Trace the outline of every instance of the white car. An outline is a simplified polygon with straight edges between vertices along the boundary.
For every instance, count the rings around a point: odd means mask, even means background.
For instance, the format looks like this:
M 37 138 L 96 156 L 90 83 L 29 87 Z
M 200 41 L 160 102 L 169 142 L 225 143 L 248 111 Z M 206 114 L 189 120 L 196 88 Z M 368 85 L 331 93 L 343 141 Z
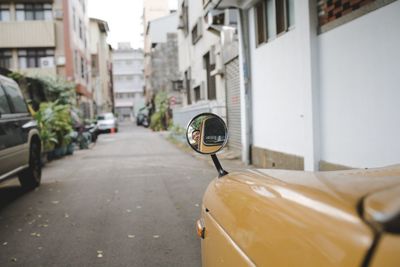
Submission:
M 116 132 L 118 132 L 118 124 L 117 120 L 112 113 L 106 113 L 97 116 L 97 120 L 98 128 L 100 132 L 110 132 L 113 130 Z

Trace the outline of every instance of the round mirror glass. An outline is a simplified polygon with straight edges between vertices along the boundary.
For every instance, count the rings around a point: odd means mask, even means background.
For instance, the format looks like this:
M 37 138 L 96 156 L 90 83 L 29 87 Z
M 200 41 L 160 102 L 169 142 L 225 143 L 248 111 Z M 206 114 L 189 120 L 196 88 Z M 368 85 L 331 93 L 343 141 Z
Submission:
M 189 145 L 197 152 L 204 154 L 214 154 L 222 149 L 226 145 L 228 138 L 228 134 L 226 125 L 224 121 L 218 116 L 214 114 L 210 113 L 204 113 L 198 115 L 191 120 L 187 128 L 186 136 Z

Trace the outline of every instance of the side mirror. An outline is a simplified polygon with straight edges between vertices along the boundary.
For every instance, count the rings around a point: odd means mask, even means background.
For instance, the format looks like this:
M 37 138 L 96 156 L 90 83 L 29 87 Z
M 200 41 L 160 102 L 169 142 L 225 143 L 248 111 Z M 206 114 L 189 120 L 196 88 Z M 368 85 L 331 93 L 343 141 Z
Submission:
M 203 113 L 194 117 L 189 123 L 187 127 L 186 135 L 187 141 L 190 147 L 197 152 L 202 154 L 211 155 L 214 163 L 219 173 L 220 177 L 225 175 L 228 173 L 222 168 L 218 159 L 215 154 L 226 146 L 228 139 L 228 131 L 225 122 L 218 116 L 214 114 L 210 113 Z

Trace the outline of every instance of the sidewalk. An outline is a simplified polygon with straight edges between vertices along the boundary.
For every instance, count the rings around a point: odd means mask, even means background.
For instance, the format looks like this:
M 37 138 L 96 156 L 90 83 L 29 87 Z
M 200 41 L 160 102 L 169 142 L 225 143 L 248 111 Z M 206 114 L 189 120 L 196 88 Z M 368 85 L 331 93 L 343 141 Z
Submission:
M 160 136 L 161 136 L 177 147 L 181 150 L 184 151 L 193 157 L 200 160 L 206 161 L 209 165 L 214 166 L 213 162 L 210 156 L 200 154 L 191 149 L 187 143 L 186 144 L 186 139 L 182 136 L 177 136 L 173 134 L 169 130 L 164 132 L 159 132 Z M 225 170 L 229 172 L 236 171 L 242 171 L 246 169 L 255 169 L 255 167 L 251 165 L 246 165 L 231 152 L 226 149 L 221 150 L 223 151 L 216 153 L 220 161 L 222 166 Z

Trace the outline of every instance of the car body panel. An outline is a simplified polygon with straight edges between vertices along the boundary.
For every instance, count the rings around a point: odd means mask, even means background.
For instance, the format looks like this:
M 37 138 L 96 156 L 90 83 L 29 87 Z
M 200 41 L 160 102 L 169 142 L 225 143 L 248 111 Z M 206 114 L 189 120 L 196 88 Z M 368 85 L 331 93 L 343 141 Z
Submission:
M 207 227 L 205 237 L 202 243 L 202 260 L 203 266 L 256 266 L 236 244 L 225 231 L 220 225 L 212 216 L 208 211 L 207 213 L 203 205 L 202 212 L 202 218 L 204 218 L 204 223 Z
M 29 149 L 25 144 L 21 144 L 23 145 L 20 145 L 1 150 L 0 151 L 0 176 L 13 170 L 21 166 L 28 166 L 29 154 Z
M 37 124 L 33 119 L 29 112 L 22 94 L 17 84 L 12 80 L 4 76 L 0 76 L 0 89 L 7 97 L 7 101 L 11 113 L 1 114 L 0 119 L 0 180 L 5 179 L 19 171 L 29 166 L 29 162 L 30 146 L 32 138 L 35 136 L 40 139 Z M 19 102 L 18 111 L 15 107 L 14 103 L 17 103 L 16 98 Z M 15 98 L 11 98 L 12 95 Z
M 360 266 L 373 242 L 374 234 L 372 230 L 363 220 L 358 212 L 357 207 L 364 196 L 377 191 L 400 184 L 400 165 L 387 168 L 370 170 L 359 170 L 315 173 L 298 171 L 262 170 L 250 172 L 232 173 L 211 182 L 204 196 L 202 216 L 205 222 L 205 238 L 202 242 L 203 266 L 214 266 L 216 260 L 220 263 L 216 266 L 233 266 L 221 264 L 233 256 L 238 259 L 243 252 L 256 266 Z M 228 248 L 231 239 L 237 248 L 235 253 Z M 224 237 L 224 234 L 214 229 L 223 229 L 229 238 Z M 212 244 L 206 240 L 214 240 Z
M 395 234 L 384 234 L 380 239 L 370 265 L 372 267 L 396 267 L 400 266 L 400 236 Z
M 117 120 L 112 113 L 107 113 L 105 114 L 99 115 L 97 121 L 98 127 L 100 131 L 115 129 L 117 129 L 118 128 L 118 124 Z

